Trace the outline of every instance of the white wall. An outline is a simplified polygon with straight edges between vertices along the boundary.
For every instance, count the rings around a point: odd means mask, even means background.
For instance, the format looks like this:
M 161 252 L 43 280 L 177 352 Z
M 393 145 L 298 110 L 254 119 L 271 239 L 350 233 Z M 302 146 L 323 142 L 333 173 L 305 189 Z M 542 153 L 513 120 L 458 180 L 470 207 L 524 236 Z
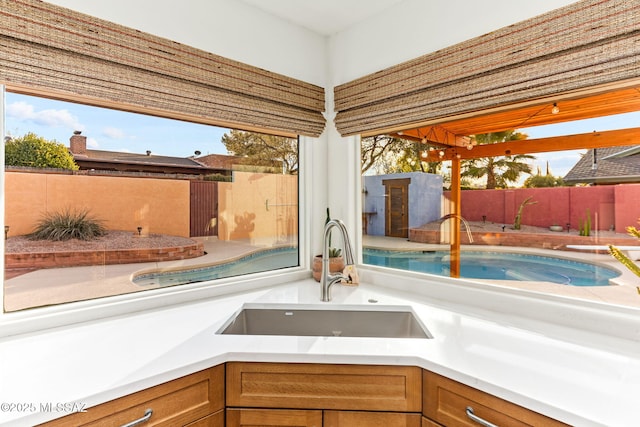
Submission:
M 442 0 L 435 1 L 416 0 L 404 0 L 388 10 L 333 36 L 329 40 L 330 81 L 335 86 L 389 67 L 524 20 L 575 2 L 576 0 Z

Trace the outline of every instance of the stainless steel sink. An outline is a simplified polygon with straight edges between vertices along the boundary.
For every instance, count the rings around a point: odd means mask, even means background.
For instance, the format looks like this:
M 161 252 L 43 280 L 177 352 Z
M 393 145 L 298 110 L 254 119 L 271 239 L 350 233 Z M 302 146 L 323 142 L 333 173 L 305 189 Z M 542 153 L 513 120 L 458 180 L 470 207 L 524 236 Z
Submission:
M 300 306 L 275 306 L 261 305 L 256 307 L 245 305 L 241 310 L 231 317 L 217 333 L 222 334 L 245 335 L 316 336 L 403 338 L 432 338 L 430 333 L 414 314 L 409 307 L 378 307 L 374 309 L 366 306 L 333 308 Z

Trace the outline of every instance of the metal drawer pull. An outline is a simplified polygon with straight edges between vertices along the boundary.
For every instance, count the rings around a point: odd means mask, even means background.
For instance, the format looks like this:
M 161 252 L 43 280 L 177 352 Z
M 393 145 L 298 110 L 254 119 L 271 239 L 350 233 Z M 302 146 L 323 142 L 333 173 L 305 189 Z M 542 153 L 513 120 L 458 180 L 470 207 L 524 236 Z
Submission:
M 472 407 L 468 406 L 466 408 L 466 413 L 469 419 L 485 427 L 498 427 L 498 426 L 492 423 L 487 421 L 482 418 L 475 415 Z
M 144 416 L 138 419 L 121 426 L 122 427 L 134 427 L 146 422 L 149 421 L 153 413 L 153 409 L 147 409 L 145 412 Z

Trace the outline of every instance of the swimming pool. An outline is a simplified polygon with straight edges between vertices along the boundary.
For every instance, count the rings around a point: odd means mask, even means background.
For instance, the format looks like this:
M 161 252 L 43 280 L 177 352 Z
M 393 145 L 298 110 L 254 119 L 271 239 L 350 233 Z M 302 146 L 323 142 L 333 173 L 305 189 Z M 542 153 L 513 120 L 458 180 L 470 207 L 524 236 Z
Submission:
M 249 254 L 233 261 L 204 267 L 182 270 L 145 273 L 134 276 L 133 282 L 138 285 L 147 286 L 154 285 L 163 287 L 211 280 L 290 267 L 298 266 L 298 249 L 294 247 L 285 247 L 265 250 Z
M 487 251 L 461 251 L 461 258 L 460 277 L 474 279 L 512 280 L 527 281 L 542 281 L 575 286 L 609 286 L 609 279 L 619 276 L 620 272 L 603 266 L 560 258 L 527 254 Z M 363 252 L 363 263 L 368 264 L 445 276 L 449 276 L 450 269 L 449 264 L 450 259 L 448 251 L 390 251 L 365 248 Z

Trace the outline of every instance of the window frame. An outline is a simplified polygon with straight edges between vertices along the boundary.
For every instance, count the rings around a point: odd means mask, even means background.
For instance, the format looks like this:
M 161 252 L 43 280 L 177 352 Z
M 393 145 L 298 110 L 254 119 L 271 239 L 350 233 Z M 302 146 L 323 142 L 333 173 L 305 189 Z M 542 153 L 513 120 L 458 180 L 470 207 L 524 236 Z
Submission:
M 12 312 L 4 312 L 4 276 L 2 280 L 2 291 L 0 295 L 0 337 L 64 326 L 147 310 L 160 309 L 179 304 L 188 303 L 229 294 L 277 285 L 288 282 L 309 278 L 309 242 L 308 235 L 309 209 L 305 206 L 307 202 L 305 195 L 310 193 L 310 174 L 308 170 L 310 158 L 308 147 L 316 138 L 298 136 L 299 162 L 298 185 L 298 266 L 219 279 L 204 283 L 194 283 L 110 296 L 43 307 L 38 307 Z M 0 132 L 5 136 L 5 118 L 6 86 L 0 84 Z M 0 174 L 0 184 L 3 190 L 0 205 L 3 214 L 0 223 L 4 227 L 5 192 L 4 144 L 2 144 L 2 170 Z M 37 96 L 52 97 L 50 93 L 33 90 L 30 95 Z M 105 108 L 118 108 L 108 101 L 102 105 L 98 102 L 91 104 Z M 0 265 L 4 273 L 4 245 L 2 245 Z M 126 108 L 134 113 L 149 114 L 149 112 Z M 171 119 L 181 119 L 165 115 Z M 69 100 L 59 97 L 65 101 Z

